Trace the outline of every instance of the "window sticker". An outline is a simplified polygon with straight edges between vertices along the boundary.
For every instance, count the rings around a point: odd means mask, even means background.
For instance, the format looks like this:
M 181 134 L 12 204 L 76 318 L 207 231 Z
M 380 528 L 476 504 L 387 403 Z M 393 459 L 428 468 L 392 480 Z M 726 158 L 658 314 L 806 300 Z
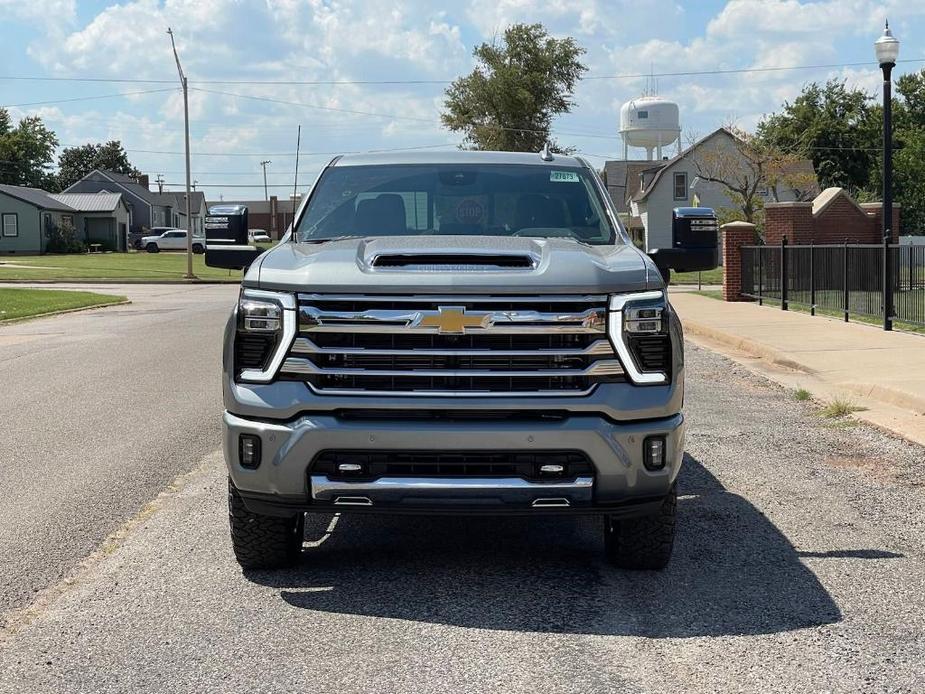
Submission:
M 572 171 L 550 171 L 550 182 L 572 182 L 576 183 L 580 181 L 578 174 Z

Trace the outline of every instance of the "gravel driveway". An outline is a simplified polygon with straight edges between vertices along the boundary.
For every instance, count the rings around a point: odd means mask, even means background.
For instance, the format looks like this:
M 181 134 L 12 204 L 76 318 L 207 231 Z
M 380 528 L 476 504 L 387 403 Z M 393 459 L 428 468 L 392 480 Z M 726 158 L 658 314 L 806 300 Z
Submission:
M 226 525 L 222 462 L 216 452 L 133 526 L 114 550 L 99 553 L 74 582 L 0 636 L 0 691 L 7 692 L 497 692 L 920 692 L 925 690 L 925 514 L 922 510 L 925 450 L 865 427 L 833 425 L 787 393 L 710 352 L 688 347 L 689 455 L 680 481 L 679 532 L 673 562 L 664 573 L 623 573 L 602 563 L 598 519 L 309 518 L 304 562 L 294 571 L 242 575 L 231 558 Z

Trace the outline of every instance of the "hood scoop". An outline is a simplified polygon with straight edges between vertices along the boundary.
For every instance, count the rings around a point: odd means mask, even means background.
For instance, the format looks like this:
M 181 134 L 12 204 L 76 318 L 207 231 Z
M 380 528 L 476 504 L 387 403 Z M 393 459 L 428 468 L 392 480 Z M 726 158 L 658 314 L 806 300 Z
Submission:
M 426 272 L 486 272 L 502 270 L 533 270 L 536 266 L 535 258 L 528 254 L 490 254 L 468 253 L 384 253 L 376 255 L 372 258 L 371 266 L 378 269 Z

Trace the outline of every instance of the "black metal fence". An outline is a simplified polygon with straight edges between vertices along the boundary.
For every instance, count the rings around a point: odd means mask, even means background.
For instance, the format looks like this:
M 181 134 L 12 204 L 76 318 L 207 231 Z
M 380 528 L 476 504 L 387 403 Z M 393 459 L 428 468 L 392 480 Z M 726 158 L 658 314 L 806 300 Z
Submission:
M 779 303 L 785 311 L 791 304 L 807 307 L 813 315 L 817 312 L 842 314 L 846 322 L 851 314 L 883 318 L 883 260 L 884 246 L 875 244 L 809 245 L 789 245 L 785 243 L 778 246 L 746 246 L 741 248 L 742 270 L 742 294 L 762 302 L 769 300 Z M 891 319 L 912 324 L 925 325 L 925 246 L 905 246 L 889 245 L 892 292 Z

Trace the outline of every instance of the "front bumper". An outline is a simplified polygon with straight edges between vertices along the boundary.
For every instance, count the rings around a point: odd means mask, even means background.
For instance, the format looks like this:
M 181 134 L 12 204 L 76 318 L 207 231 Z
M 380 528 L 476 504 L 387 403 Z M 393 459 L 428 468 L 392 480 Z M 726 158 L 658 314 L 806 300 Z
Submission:
M 304 511 L 518 513 L 563 512 L 642 514 L 656 509 L 675 481 L 683 457 L 685 425 L 683 414 L 655 419 L 617 423 L 598 415 L 577 415 L 554 421 L 422 421 L 342 419 L 328 414 L 306 413 L 288 422 L 246 418 L 226 412 L 223 419 L 225 460 L 232 480 L 249 508 L 260 513 L 287 515 Z M 593 464 L 594 474 L 569 480 L 529 481 L 519 478 L 381 478 L 375 481 L 337 481 L 309 472 L 309 464 L 321 450 L 355 450 L 484 451 L 581 451 Z M 643 440 L 652 435 L 666 436 L 666 466 L 659 471 L 648 471 L 643 464 Z M 262 459 L 256 470 L 240 466 L 238 441 L 241 434 L 257 435 L 261 440 Z

